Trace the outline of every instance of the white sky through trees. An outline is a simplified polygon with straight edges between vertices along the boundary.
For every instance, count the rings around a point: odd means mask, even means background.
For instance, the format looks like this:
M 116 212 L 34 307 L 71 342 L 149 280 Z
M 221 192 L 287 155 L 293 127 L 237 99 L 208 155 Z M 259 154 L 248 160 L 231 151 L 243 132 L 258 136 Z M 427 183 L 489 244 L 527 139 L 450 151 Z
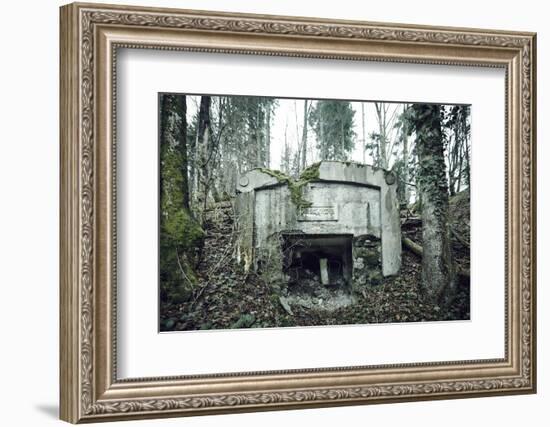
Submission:
M 303 117 L 304 99 L 285 99 L 277 98 L 277 102 L 272 115 L 270 155 L 270 168 L 279 170 L 282 166 L 281 159 L 285 142 L 285 134 L 292 154 L 297 152 L 301 143 L 303 127 Z M 354 119 L 354 148 L 348 160 L 363 163 L 363 136 L 362 111 L 361 104 L 364 104 L 365 118 L 365 135 L 368 143 L 370 140 L 369 135 L 373 132 L 379 132 L 378 122 L 373 102 L 351 102 L 352 108 L 355 112 Z M 308 125 L 308 135 L 307 166 L 319 161 L 316 135 L 313 129 Z M 189 95 L 187 105 L 187 118 L 189 124 L 198 112 L 200 101 L 200 95 Z M 396 118 L 401 113 L 405 104 L 399 103 L 389 103 L 388 120 L 397 109 Z M 372 164 L 373 160 L 368 149 L 365 153 L 365 160 L 366 164 Z M 392 129 L 394 133 L 393 138 L 397 138 L 397 132 Z M 390 167 L 394 159 L 390 158 Z M 317 103 L 317 99 L 309 102 Z

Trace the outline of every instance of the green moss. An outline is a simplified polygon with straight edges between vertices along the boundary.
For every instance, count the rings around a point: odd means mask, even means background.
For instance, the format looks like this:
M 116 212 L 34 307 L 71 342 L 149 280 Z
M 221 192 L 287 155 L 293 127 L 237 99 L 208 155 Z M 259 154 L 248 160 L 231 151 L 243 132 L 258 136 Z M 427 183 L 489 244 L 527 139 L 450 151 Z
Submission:
M 269 299 L 272 305 L 276 307 L 278 307 L 280 303 L 279 300 L 279 295 L 275 294 L 271 294 L 269 297 Z
M 379 255 L 376 250 L 372 250 L 374 251 L 367 251 L 363 256 L 363 257 L 365 261 L 368 266 L 374 267 L 379 265 L 380 259 Z
M 318 162 L 313 164 L 304 170 L 300 176 L 300 180 L 303 180 L 308 182 L 319 179 L 319 174 L 320 162 Z
M 292 178 L 287 175 L 281 171 L 272 169 L 264 168 L 258 168 L 260 171 L 274 177 L 280 182 L 285 182 L 292 181 Z
M 194 267 L 197 261 L 198 248 L 203 244 L 204 232 L 198 223 L 186 209 L 180 209 L 166 211 L 161 219 L 160 260 L 160 284 L 162 301 L 177 304 L 187 301 L 192 296 L 193 290 L 198 281 Z
M 297 181 L 280 171 L 264 168 L 260 168 L 259 170 L 277 179 L 278 182 L 286 184 L 289 189 L 292 203 L 298 208 L 305 208 L 309 207 L 313 204 L 303 197 L 303 189 L 308 183 L 319 179 L 319 171 L 320 163 L 315 163 L 304 170 Z
M 381 284 L 383 280 L 383 278 L 382 274 L 378 271 L 373 271 L 369 273 L 368 277 L 368 281 L 370 285 L 374 285 L 375 286 Z
M 166 210 L 161 219 L 161 230 L 165 235 L 165 237 L 174 244 L 187 250 L 195 248 L 200 242 L 204 236 L 204 232 L 197 221 L 191 215 L 186 209 L 180 208 L 176 209 Z

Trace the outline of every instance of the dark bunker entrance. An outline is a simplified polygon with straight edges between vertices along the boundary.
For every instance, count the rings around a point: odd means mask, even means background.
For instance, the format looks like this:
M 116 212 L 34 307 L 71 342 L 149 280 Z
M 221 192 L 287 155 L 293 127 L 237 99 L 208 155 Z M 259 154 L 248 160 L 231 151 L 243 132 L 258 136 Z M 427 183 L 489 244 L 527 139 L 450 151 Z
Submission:
M 283 234 L 282 248 L 283 252 L 283 270 L 289 279 L 289 285 L 299 288 L 308 288 L 321 286 L 333 288 L 350 289 L 353 269 L 352 260 L 352 234 L 312 234 L 298 233 L 296 234 Z

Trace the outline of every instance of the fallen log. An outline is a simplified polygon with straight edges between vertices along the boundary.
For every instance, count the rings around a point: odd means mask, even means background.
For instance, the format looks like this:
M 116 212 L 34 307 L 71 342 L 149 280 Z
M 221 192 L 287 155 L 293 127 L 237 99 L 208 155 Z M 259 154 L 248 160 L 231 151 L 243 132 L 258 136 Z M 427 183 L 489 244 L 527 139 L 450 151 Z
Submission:
M 410 239 L 406 237 L 402 237 L 402 245 L 418 256 L 421 257 L 423 256 L 423 250 L 422 246 L 416 243 Z
M 403 236 L 402 239 L 402 245 L 416 255 L 422 258 L 423 254 L 423 247 L 407 237 Z M 457 274 L 466 278 L 470 279 L 470 271 L 464 269 L 457 265 Z

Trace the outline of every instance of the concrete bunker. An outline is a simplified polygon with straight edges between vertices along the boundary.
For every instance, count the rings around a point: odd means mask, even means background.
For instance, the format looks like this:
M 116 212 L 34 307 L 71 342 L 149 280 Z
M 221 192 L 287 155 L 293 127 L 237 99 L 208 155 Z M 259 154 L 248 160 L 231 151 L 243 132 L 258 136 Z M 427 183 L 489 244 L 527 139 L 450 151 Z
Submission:
M 275 291 L 286 295 L 290 292 L 324 292 L 329 289 L 350 294 L 362 287 L 376 285 L 386 276 L 398 274 L 401 264 L 401 238 L 399 210 L 396 194 L 396 179 L 393 173 L 367 165 L 348 162 L 324 161 L 306 169 L 299 180 L 292 180 L 278 172 L 262 169 L 254 169 L 242 175 L 237 182 L 236 209 L 238 233 L 236 255 L 247 271 L 251 269 L 262 275 Z

